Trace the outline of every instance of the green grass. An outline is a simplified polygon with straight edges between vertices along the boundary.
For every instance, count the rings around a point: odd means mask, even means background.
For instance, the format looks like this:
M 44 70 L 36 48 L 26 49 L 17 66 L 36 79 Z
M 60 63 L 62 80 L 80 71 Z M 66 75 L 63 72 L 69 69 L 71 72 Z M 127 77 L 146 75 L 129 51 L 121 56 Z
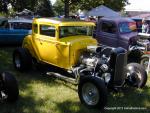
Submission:
M 51 77 L 46 75 L 43 75 L 38 72 L 34 70 L 24 73 L 17 72 L 13 67 L 12 60 L 12 51 L 13 51 L 15 47 L 1 47 L 0 50 L 0 67 L 1 71 L 5 70 L 10 72 L 14 74 L 18 81 L 20 94 L 19 99 L 16 103 L 0 103 L 0 113 L 102 113 L 98 110 L 93 109 L 89 109 L 82 105 L 79 100 L 77 92 L 77 86 L 76 86 Z M 107 110 L 104 110 L 105 113 L 145 113 L 149 111 L 150 109 L 150 80 L 149 78 L 147 85 L 143 88 L 145 89 L 140 89 L 132 88 L 128 87 L 122 91 L 118 93 L 113 93 L 111 91 L 108 95 L 108 99 Z M 127 107 L 131 109 L 131 107 L 135 108 L 136 107 L 140 107 L 145 109 L 147 110 L 127 110 L 126 111 Z

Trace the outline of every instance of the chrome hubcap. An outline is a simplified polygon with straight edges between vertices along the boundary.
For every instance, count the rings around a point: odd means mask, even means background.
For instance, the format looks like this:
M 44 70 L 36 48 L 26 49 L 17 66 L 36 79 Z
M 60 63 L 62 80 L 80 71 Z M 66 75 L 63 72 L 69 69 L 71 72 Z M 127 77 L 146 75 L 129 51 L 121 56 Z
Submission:
M 83 86 L 82 90 L 82 94 L 83 98 L 87 105 L 96 105 L 98 103 L 99 99 L 99 92 L 97 88 L 94 84 L 90 83 L 85 83 Z
M 141 74 L 140 72 L 136 72 L 132 74 L 134 75 L 130 76 L 132 77 L 133 84 L 136 86 L 140 83 L 141 79 L 142 79 Z

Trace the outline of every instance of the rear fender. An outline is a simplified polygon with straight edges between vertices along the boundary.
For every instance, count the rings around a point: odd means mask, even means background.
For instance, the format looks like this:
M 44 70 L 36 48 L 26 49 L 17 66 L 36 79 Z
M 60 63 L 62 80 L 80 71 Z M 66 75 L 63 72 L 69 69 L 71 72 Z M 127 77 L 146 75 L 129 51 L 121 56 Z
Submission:
M 34 43 L 32 39 L 32 35 L 29 35 L 25 37 L 23 41 L 22 47 L 28 49 L 28 50 L 32 56 L 33 57 L 37 59 L 37 60 L 41 58 L 38 57 L 38 55 L 35 48 Z

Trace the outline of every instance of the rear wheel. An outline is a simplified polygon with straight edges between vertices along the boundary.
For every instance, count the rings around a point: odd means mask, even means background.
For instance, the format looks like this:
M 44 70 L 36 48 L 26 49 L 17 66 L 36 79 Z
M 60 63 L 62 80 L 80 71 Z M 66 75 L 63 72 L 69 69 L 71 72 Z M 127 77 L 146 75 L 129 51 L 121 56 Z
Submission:
M 143 88 L 145 85 L 147 81 L 147 74 L 145 70 L 140 64 L 136 63 L 131 63 L 127 65 L 127 82 L 131 85 L 138 88 Z
M 78 87 L 78 93 L 81 103 L 85 104 L 87 106 L 92 108 L 96 108 L 103 109 L 107 102 L 107 90 L 105 86 L 105 83 L 100 79 L 96 77 L 90 76 L 89 77 L 85 77 L 81 79 Z
M 17 81 L 13 75 L 7 72 L 3 72 L 2 74 L 1 72 L 1 76 L 0 74 L 2 81 L 1 79 L 2 83 L 2 89 L 1 94 L 2 100 L 7 100 L 9 102 L 13 102 L 17 100 L 18 99 L 19 91 Z
M 32 66 L 32 58 L 28 50 L 24 48 L 17 48 L 13 53 L 13 62 L 14 66 L 17 70 L 22 71 L 29 70 Z

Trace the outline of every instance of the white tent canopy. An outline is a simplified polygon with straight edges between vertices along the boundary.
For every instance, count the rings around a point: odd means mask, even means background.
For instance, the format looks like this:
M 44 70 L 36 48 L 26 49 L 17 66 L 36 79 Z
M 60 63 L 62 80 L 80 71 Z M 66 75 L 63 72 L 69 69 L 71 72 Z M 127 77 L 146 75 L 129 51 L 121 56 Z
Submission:
M 108 17 L 120 17 L 120 14 L 107 7 L 103 5 L 100 6 L 95 8 L 94 8 L 86 14 L 89 16 L 95 16 Z

